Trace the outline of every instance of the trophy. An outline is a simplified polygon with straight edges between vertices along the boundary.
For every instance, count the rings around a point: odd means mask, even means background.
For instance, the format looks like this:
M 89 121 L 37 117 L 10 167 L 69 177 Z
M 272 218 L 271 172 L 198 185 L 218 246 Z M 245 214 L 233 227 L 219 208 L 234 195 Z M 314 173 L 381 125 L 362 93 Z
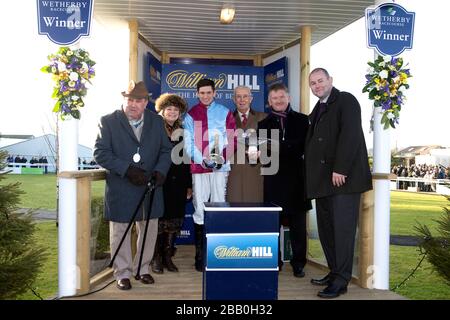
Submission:
M 204 163 L 207 168 L 214 169 L 220 169 L 224 163 L 225 161 L 222 155 L 221 154 L 219 146 L 219 135 L 217 132 L 214 137 L 214 144 L 209 156 L 205 160 L 204 158 Z

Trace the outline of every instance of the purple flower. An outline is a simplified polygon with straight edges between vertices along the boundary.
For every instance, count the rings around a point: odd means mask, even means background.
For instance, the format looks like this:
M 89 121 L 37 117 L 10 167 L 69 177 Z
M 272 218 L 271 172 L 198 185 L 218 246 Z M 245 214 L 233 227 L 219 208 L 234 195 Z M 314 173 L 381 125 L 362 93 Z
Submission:
M 395 71 L 391 71 L 390 74 L 392 78 L 393 78 L 397 77 L 398 73 Z
M 389 100 L 382 102 L 382 106 L 381 104 L 383 110 L 385 110 L 385 111 L 391 108 L 391 100 Z

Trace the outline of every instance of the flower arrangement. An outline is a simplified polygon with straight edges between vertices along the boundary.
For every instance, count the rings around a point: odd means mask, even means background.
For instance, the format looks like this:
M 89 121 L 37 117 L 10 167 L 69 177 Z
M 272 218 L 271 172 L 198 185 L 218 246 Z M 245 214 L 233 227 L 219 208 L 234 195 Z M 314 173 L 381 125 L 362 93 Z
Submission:
M 365 77 L 367 81 L 362 92 L 369 92 L 369 99 L 374 101 L 374 107 L 381 107 L 383 111 L 381 122 L 384 126 L 384 130 L 390 127 L 395 128 L 395 124 L 399 124 L 399 118 L 402 104 L 406 101 L 405 92 L 409 87 L 407 80 L 411 75 L 409 69 L 403 68 L 403 59 L 399 57 L 395 58 L 387 55 L 388 56 L 379 56 L 372 62 L 368 62 L 369 68 Z
M 84 106 L 83 98 L 87 92 L 86 84 L 96 75 L 93 67 L 96 63 L 90 59 L 88 52 L 82 49 L 71 50 L 69 47 L 61 47 L 56 54 L 52 54 L 48 56 L 49 64 L 41 68 L 41 71 L 53 74 L 53 79 L 55 82 L 52 98 L 58 99 L 53 108 L 53 112 L 58 113 L 63 121 L 65 116 L 70 115 L 76 119 L 80 119 L 80 108 Z

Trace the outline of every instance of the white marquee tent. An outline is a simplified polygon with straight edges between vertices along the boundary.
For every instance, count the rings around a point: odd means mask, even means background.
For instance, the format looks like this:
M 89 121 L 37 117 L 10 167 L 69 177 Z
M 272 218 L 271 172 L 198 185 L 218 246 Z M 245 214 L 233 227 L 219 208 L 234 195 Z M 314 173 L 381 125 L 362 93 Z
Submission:
M 0 150 L 4 150 L 14 157 L 17 156 L 25 157 L 29 162 L 32 157 L 46 157 L 49 164 L 48 171 L 55 172 L 56 144 L 56 136 L 53 134 L 47 134 L 42 136 L 5 146 L 0 148 Z M 81 161 L 85 160 L 89 162 L 93 159 L 93 151 L 91 148 L 78 144 L 78 155 Z

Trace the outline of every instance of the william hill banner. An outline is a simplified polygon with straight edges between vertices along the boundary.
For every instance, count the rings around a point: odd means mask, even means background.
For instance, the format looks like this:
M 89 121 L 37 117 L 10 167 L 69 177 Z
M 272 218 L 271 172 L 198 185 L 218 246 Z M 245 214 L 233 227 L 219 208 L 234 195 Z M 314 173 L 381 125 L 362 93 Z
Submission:
M 246 270 L 259 271 L 278 270 L 278 233 L 240 233 L 226 234 L 222 233 L 218 234 L 210 234 L 206 234 L 207 240 L 207 261 L 206 270 L 211 271 L 219 270 L 228 271 Z
M 204 78 L 212 79 L 216 85 L 216 102 L 224 105 L 232 110 L 236 109 L 233 100 L 233 91 L 236 86 L 246 86 L 250 87 L 253 97 L 252 107 L 257 111 L 264 111 L 264 67 L 239 66 L 211 65 L 164 64 L 162 67 L 162 85 L 161 92 L 164 93 L 168 92 L 177 94 L 184 98 L 188 103 L 189 107 L 198 104 L 198 99 L 196 93 L 196 86 L 198 81 Z

